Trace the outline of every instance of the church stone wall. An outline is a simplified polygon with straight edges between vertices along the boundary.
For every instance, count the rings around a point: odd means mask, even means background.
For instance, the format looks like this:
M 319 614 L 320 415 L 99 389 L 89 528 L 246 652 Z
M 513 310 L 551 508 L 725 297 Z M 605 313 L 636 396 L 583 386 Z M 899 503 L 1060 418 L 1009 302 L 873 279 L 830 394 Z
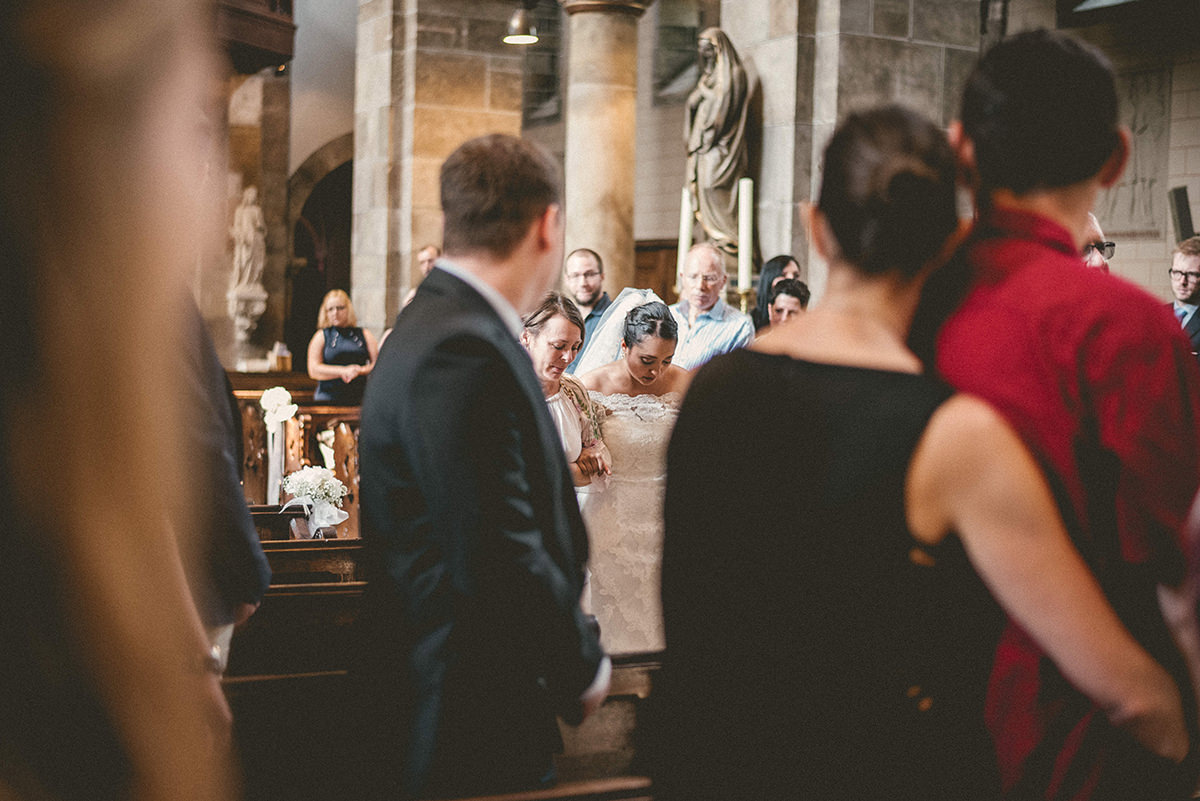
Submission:
M 520 55 L 501 42 L 512 4 L 495 0 L 360 0 L 356 87 L 356 146 L 352 267 L 353 296 L 363 324 L 379 333 L 391 324 L 407 291 L 419 280 L 414 253 L 427 242 L 441 243 L 441 224 L 438 173 L 441 163 L 462 141 L 493 132 L 517 134 L 520 130 Z

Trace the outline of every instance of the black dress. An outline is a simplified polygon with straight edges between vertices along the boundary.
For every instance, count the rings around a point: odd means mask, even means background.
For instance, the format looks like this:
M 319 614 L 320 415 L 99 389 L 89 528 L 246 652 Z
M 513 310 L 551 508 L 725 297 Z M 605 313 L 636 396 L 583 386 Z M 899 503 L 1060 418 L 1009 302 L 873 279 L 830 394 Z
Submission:
M 741 350 L 718 358 L 699 372 L 684 403 L 668 454 L 663 584 L 666 648 L 645 743 L 659 798 L 929 799 L 982 800 L 996 796 L 995 763 L 983 722 L 983 698 L 1002 617 L 953 535 L 935 549 L 919 548 L 906 526 L 904 488 L 908 462 L 931 415 L 952 392 L 925 376 L 807 362 Z
M 330 327 L 323 328 L 324 342 L 322 357 L 325 364 L 340 366 L 355 364 L 364 366 L 370 359 L 363 329 L 359 327 Z M 338 379 L 320 380 L 314 394 L 314 400 L 323 403 L 350 406 L 361 405 L 366 382 L 366 376 L 358 376 L 348 383 Z

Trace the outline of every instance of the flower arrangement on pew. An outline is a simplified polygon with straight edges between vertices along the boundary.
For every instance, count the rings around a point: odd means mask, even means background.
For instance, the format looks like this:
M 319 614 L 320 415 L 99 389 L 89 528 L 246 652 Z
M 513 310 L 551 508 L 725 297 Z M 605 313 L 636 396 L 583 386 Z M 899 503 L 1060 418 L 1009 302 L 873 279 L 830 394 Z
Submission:
M 282 489 L 295 497 L 284 505 L 283 510 L 295 504 L 304 506 L 308 520 L 310 536 L 314 538 L 324 538 L 322 529 L 336 526 L 347 519 L 349 515 L 340 508 L 348 492 L 346 486 L 326 467 L 307 466 L 283 478 Z
M 270 430 L 281 423 L 293 417 L 297 411 L 298 406 L 292 402 L 291 394 L 283 386 L 275 386 L 264 391 L 260 399 L 260 404 L 264 412 L 264 422 Z
M 285 456 L 284 422 L 296 415 L 298 406 L 292 402 L 290 393 L 283 386 L 275 386 L 264 391 L 260 399 L 260 404 L 264 413 L 264 422 L 267 434 L 267 503 L 274 504 L 279 503 L 281 482 Z

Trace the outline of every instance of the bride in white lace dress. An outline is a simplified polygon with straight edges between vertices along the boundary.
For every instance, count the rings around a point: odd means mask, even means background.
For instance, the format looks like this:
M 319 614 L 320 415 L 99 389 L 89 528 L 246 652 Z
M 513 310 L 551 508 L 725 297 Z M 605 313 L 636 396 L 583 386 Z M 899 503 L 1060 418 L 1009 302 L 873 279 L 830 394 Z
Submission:
M 590 539 L 590 582 L 592 610 L 600 622 L 602 643 L 611 654 L 662 651 L 664 644 L 660 598 L 660 573 L 663 521 L 662 512 L 667 444 L 691 373 L 671 364 L 677 341 L 677 326 L 667 306 L 647 290 L 625 290 L 601 322 L 580 367 L 587 368 L 599 361 L 603 365 L 579 373 L 593 400 L 608 410 L 601 424 L 602 437 L 611 455 L 611 476 L 605 488 L 585 488 L 579 496 Z M 609 358 L 614 337 L 619 343 L 615 361 Z

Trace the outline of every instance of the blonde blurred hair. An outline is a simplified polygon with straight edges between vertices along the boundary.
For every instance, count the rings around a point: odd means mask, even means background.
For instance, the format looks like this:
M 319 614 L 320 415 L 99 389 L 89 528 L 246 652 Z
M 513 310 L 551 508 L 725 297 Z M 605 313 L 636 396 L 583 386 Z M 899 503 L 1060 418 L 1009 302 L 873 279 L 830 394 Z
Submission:
M 347 323 L 348 327 L 356 327 L 358 323 L 353 304 L 348 294 L 343 289 L 335 289 L 328 292 L 321 301 L 321 305 L 319 310 L 317 327 L 322 330 L 330 325 L 326 310 L 326 306 L 331 299 L 340 299 L 345 301 L 348 313 Z

